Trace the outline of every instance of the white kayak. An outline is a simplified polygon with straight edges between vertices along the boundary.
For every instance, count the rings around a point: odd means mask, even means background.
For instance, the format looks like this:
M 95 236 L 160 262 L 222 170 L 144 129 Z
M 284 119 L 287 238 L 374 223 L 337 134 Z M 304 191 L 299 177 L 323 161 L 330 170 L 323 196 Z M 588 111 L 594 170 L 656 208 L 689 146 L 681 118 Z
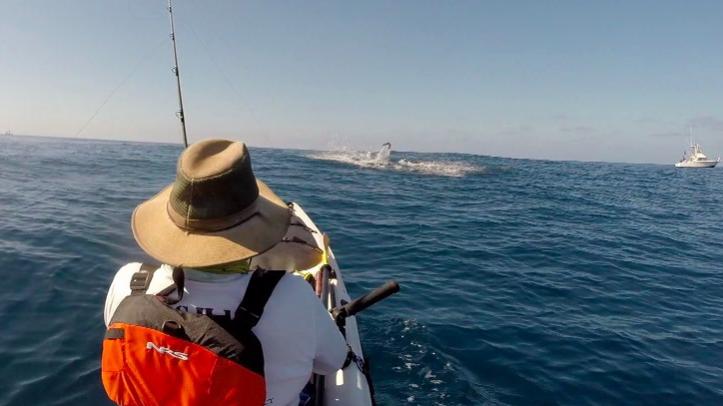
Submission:
M 314 403 L 328 405 L 363 406 L 373 405 L 373 395 L 368 378 L 356 363 L 352 362 L 349 366 L 325 377 L 322 391 L 323 403 Z M 294 202 L 292 206 L 295 216 L 310 229 L 317 247 L 325 253 L 324 258 L 319 264 L 307 270 L 313 275 L 315 279 L 323 278 L 322 271 L 323 266 L 326 262 L 331 268 L 333 277 L 328 278 L 328 294 L 322 295 L 322 300 L 326 297 L 326 306 L 330 311 L 340 305 L 351 301 L 343 280 L 343 275 L 332 251 L 325 242 L 325 237 L 301 207 Z M 355 354 L 363 360 L 363 355 L 356 317 L 352 316 L 346 318 L 345 327 L 346 339 Z

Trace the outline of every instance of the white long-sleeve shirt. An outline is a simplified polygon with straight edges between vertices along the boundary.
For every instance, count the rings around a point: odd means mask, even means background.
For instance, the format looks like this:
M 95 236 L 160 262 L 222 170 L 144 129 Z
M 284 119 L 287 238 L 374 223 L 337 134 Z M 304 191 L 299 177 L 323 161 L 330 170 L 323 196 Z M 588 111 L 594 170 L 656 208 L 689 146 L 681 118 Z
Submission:
M 317 374 L 328 375 L 340 369 L 346 357 L 347 348 L 345 341 L 329 314 L 316 297 L 308 283 L 293 275 L 286 275 L 279 281 L 266 305 L 262 318 L 252 330 L 262 344 L 267 392 L 266 405 L 279 406 L 297 406 L 299 401 L 299 394 L 310 378 L 312 371 Z M 210 312 L 215 315 L 234 314 L 248 286 L 250 274 L 219 275 L 190 270 L 186 270 L 184 297 L 177 305 L 190 312 Z M 130 282 L 132 275 L 140 269 L 141 263 L 130 263 L 119 270 L 110 287 L 105 304 L 104 319 L 107 327 L 115 310 L 122 300 L 131 293 Z M 154 274 L 148 293 L 157 293 L 172 284 L 172 269 L 164 264 Z

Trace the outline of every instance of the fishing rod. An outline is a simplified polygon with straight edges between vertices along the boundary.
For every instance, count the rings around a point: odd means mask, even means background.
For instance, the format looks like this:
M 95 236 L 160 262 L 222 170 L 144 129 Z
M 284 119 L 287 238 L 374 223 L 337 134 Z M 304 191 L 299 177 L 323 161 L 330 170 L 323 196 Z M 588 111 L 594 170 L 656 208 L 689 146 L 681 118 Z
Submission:
M 398 283 L 394 280 L 390 280 L 368 293 L 348 303 L 343 302 L 340 306 L 334 307 L 331 311 L 332 316 L 340 328 L 344 327 L 346 318 L 354 315 L 395 293 L 399 292 L 400 288 Z
M 172 0 L 168 0 L 168 9 L 170 18 L 171 30 L 170 39 L 171 37 L 174 60 L 174 66 L 172 69 L 176 78 L 179 106 L 179 111 L 176 113 L 181 123 L 184 147 L 188 147 L 187 135 L 183 105 L 180 77 L 178 62 L 178 57 L 176 44 L 174 20 L 172 4 Z

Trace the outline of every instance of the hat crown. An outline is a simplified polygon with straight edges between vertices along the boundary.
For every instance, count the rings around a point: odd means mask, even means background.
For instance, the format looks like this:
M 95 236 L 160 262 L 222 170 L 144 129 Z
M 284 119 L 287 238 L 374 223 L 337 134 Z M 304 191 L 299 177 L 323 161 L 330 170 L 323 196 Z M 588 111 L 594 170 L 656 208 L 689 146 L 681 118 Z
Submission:
M 176 225 L 187 230 L 208 231 L 218 231 L 238 224 L 253 213 L 249 213 L 259 195 L 259 191 L 253 171 L 249 154 L 244 143 L 225 140 L 205 140 L 190 146 L 179 157 L 176 179 L 173 185 L 168 204 L 168 214 Z
M 191 179 L 198 179 L 217 176 L 231 170 L 236 167 L 249 157 L 247 149 L 244 143 L 225 140 L 204 140 L 190 146 L 180 155 L 178 162 L 178 170 L 183 172 L 185 176 Z

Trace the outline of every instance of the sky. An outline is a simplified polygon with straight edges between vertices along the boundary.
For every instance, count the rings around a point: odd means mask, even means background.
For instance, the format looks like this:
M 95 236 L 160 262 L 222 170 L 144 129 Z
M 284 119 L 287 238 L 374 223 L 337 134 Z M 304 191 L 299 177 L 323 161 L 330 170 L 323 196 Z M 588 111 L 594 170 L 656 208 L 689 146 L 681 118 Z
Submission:
M 253 146 L 322 149 L 350 148 L 373 151 L 389 140 L 396 150 L 469 153 L 510 157 L 573 160 L 668 163 L 679 159 L 688 142 L 689 127 L 710 156 L 723 152 L 723 1 L 374 1 L 288 1 L 174 0 L 183 96 L 190 141 L 214 136 L 242 140 Z M 0 130 L 19 134 L 164 142 L 181 142 L 174 77 L 165 0 L 0 0 Z

